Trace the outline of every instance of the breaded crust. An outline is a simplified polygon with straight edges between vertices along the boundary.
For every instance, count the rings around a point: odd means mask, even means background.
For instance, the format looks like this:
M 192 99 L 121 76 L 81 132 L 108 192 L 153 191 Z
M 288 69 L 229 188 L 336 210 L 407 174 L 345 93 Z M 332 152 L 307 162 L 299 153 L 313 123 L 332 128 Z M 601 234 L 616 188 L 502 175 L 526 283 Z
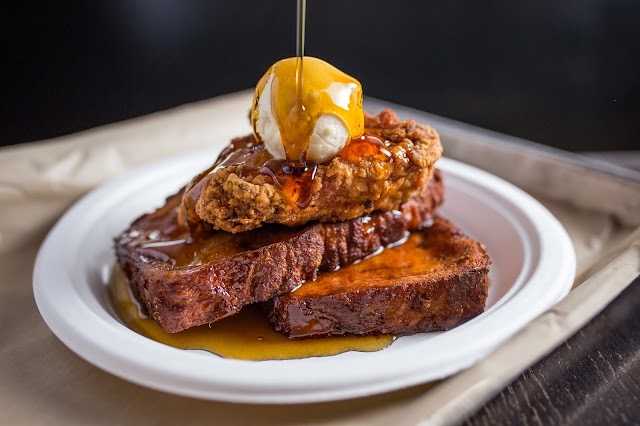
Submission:
M 438 216 L 432 226 L 416 232 L 402 245 L 386 250 L 382 253 L 340 270 L 321 274 L 316 281 L 306 283 L 294 291 L 274 298 L 266 303 L 272 326 L 292 338 L 304 338 L 348 334 L 393 334 L 398 335 L 451 329 L 483 312 L 488 294 L 488 274 L 491 261 L 483 245 L 466 236 L 450 222 Z
M 396 209 L 403 203 L 421 192 L 426 186 L 433 173 L 434 163 L 441 157 L 442 147 L 437 132 L 431 127 L 418 124 L 411 120 L 401 122 L 393 111 L 386 110 L 375 116 L 365 116 L 365 133 L 380 139 L 385 144 L 379 149 L 352 142 L 345 147 L 341 153 L 327 164 L 320 164 L 311 185 L 311 198 L 307 205 L 301 207 L 266 174 L 248 172 L 244 163 L 222 167 L 207 175 L 201 183 L 201 191 L 194 208 L 198 216 L 215 228 L 234 233 L 257 228 L 266 223 L 276 223 L 291 226 L 299 226 L 311 221 L 334 222 L 352 219 L 377 210 L 384 211 Z
M 295 228 L 278 225 L 268 225 L 258 229 L 238 234 L 217 231 L 192 234 L 178 222 L 182 192 L 168 198 L 163 207 L 134 221 L 130 227 L 114 240 L 118 260 L 129 280 L 134 294 L 151 316 L 165 331 L 173 333 L 195 326 L 210 323 L 236 313 L 245 305 L 267 300 L 276 295 L 291 291 L 304 281 L 314 279 L 319 271 L 325 271 L 348 265 L 404 237 L 407 231 L 421 228 L 431 222 L 433 212 L 443 201 L 444 188 L 438 170 L 435 177 L 424 191 L 401 206 L 400 210 L 375 213 L 344 222 L 329 224 L 316 224 Z

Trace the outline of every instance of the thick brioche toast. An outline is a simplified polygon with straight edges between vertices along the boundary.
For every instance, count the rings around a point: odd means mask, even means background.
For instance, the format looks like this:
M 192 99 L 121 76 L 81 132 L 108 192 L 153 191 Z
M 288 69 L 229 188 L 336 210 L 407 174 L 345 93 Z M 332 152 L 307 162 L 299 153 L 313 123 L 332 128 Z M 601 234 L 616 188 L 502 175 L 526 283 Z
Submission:
M 432 226 L 412 234 L 406 242 L 348 267 L 321 274 L 314 282 L 307 282 L 294 291 L 274 298 L 265 304 L 272 324 L 278 330 L 292 338 L 320 337 L 328 335 L 386 333 L 399 335 L 451 329 L 483 312 L 487 297 L 490 260 L 483 245 L 466 236 L 449 221 L 437 216 Z
M 236 234 L 220 231 L 191 234 L 178 218 L 182 197 L 182 192 L 168 198 L 163 207 L 134 221 L 130 227 L 115 239 L 117 257 L 131 284 L 133 293 L 154 320 L 167 332 L 176 332 L 195 326 L 210 323 L 236 313 L 245 305 L 268 300 L 277 295 L 291 291 L 305 281 L 313 280 L 320 271 L 329 271 L 348 265 L 373 253 L 380 248 L 404 238 L 408 231 L 419 229 L 432 221 L 432 214 L 442 201 L 444 190 L 440 174 L 436 171 L 425 191 L 406 202 L 397 210 L 373 213 L 351 220 L 335 223 L 317 223 L 295 228 L 279 225 L 267 225 L 258 229 Z

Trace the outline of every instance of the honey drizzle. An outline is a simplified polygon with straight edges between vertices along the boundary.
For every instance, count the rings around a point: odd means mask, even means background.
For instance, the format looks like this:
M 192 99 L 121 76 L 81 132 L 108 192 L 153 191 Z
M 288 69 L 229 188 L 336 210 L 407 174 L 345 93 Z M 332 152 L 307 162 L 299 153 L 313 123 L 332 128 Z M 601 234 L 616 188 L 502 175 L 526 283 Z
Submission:
M 199 326 L 177 333 L 165 333 L 154 321 L 146 317 L 132 295 L 128 281 L 120 266 L 116 264 L 113 268 L 109 284 L 109 295 L 116 314 L 127 327 L 141 335 L 161 343 L 181 349 L 195 349 L 204 350 L 225 358 L 257 361 L 295 359 L 322 356 L 331 356 L 350 351 L 371 352 L 387 348 L 395 338 L 391 335 L 371 336 L 345 336 L 317 339 L 291 340 L 274 330 L 263 312 L 256 306 L 244 307 L 240 313 L 208 325 Z

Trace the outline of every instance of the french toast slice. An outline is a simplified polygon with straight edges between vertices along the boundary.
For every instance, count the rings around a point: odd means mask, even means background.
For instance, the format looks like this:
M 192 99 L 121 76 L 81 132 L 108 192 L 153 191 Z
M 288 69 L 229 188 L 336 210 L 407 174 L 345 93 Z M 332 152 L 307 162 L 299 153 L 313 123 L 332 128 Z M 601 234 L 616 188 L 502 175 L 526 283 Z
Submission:
M 483 245 L 466 236 L 449 221 L 441 217 L 436 217 L 432 226 L 413 233 L 404 244 L 386 249 L 381 253 L 339 270 L 321 274 L 314 282 L 307 282 L 292 292 L 278 296 L 265 303 L 270 321 L 275 328 L 291 338 L 303 338 L 350 334 L 390 334 L 401 335 L 451 329 L 482 313 L 484 309 L 488 290 L 488 274 L 491 261 Z
M 302 227 L 292 228 L 282 225 L 269 225 L 250 231 L 234 234 L 222 231 L 190 233 L 184 222 L 179 220 L 183 191 L 168 198 L 165 205 L 154 212 L 140 217 L 115 240 L 117 258 L 130 282 L 133 293 L 150 315 L 165 331 L 173 333 L 195 326 L 210 323 L 236 313 L 245 305 L 268 300 L 277 295 L 291 291 L 305 281 L 314 279 L 320 271 L 329 271 L 347 265 L 405 237 L 408 231 L 418 229 L 431 222 L 433 211 L 442 203 L 444 191 L 441 174 L 437 171 L 423 192 L 403 204 L 399 210 L 377 212 L 344 222 L 308 224 Z

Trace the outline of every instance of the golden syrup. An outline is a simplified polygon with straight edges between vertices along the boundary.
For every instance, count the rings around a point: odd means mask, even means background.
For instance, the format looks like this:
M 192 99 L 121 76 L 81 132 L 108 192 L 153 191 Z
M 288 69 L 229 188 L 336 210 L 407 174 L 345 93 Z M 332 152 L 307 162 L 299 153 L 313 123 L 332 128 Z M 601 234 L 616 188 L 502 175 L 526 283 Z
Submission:
M 251 176 L 260 173 L 268 176 L 272 179 L 275 186 L 285 195 L 286 199 L 302 208 L 306 207 L 310 202 L 313 194 L 312 187 L 318 164 L 314 162 L 308 161 L 304 169 L 298 169 L 293 173 L 287 169 L 287 160 L 277 160 L 270 155 L 262 143 L 258 143 L 252 138 L 242 138 L 235 140 L 223 150 L 218 159 L 212 166 L 194 178 L 186 188 L 183 199 L 183 203 L 187 212 L 194 212 L 197 201 L 201 194 L 204 179 L 210 174 L 224 167 L 242 165 L 241 169 L 237 172 L 240 177 Z M 200 219 L 196 216 L 192 216 L 191 222 L 197 223 Z
M 109 285 L 109 291 L 112 305 L 121 321 L 129 328 L 141 335 L 161 343 L 181 349 L 196 349 L 208 351 L 222 357 L 243 360 L 282 360 L 335 355 L 349 351 L 372 352 L 387 348 L 395 338 L 389 335 L 375 336 L 345 336 L 316 339 L 291 340 L 273 329 L 265 315 L 257 306 L 244 307 L 240 313 L 208 325 L 196 327 L 177 333 L 166 333 L 155 322 L 144 315 L 133 296 L 127 279 L 118 263 L 113 268 Z
M 301 208 L 305 208 L 310 204 L 313 194 L 313 183 L 317 170 L 318 163 L 313 162 L 307 162 L 307 166 L 303 169 L 299 169 L 294 173 L 288 172 L 285 160 L 276 160 L 274 159 L 264 164 L 259 170 L 260 173 L 270 176 L 276 186 L 285 196 L 287 200 L 294 203 Z
M 329 272 L 322 273 L 313 281 L 304 284 L 285 297 L 303 298 L 359 290 L 365 281 L 367 288 L 384 287 L 405 277 L 418 276 L 437 273 L 447 267 L 446 262 L 441 261 L 448 256 L 446 242 L 438 242 L 431 239 L 426 239 L 423 232 L 414 232 L 403 242 L 397 242 L 386 248 L 377 254 L 371 255 L 351 265 Z
M 187 213 L 187 217 L 188 225 L 191 231 L 196 231 L 201 220 L 196 213 L 196 204 L 201 194 L 203 185 L 206 177 L 211 174 L 222 168 L 230 166 L 243 165 L 245 173 L 249 173 L 259 170 L 273 158 L 266 150 L 263 144 L 257 142 L 251 137 L 234 139 L 219 155 L 216 161 L 207 169 L 196 176 L 192 180 L 187 186 L 185 190 L 182 202 Z
M 259 81 L 256 87 L 251 117 L 256 137 L 259 141 L 260 136 L 257 132 L 258 108 L 258 101 L 269 79 L 273 75 L 271 90 L 271 107 L 279 129 L 288 162 L 306 164 L 306 154 L 317 119 L 324 114 L 332 114 L 340 118 L 349 130 L 351 140 L 360 137 L 364 132 L 364 116 L 362 106 L 362 87 L 357 80 L 322 60 L 312 57 L 294 57 L 281 60 L 274 64 Z
M 195 177 L 187 187 L 184 194 L 183 201 L 186 212 L 191 214 L 190 225 L 196 224 L 201 220 L 195 213 L 195 206 L 200 195 L 205 178 L 210 174 L 222 168 L 232 166 L 243 166 L 236 171 L 240 177 L 251 176 L 259 173 L 271 177 L 275 186 L 284 194 L 286 199 L 301 208 L 307 207 L 312 200 L 313 192 L 313 182 L 319 164 L 307 160 L 306 167 L 297 169 L 293 172 L 287 169 L 287 161 L 274 159 L 265 148 L 264 144 L 256 142 L 253 137 L 244 137 L 232 141 L 222 152 L 215 163 L 209 168 Z M 337 155 L 350 163 L 356 163 L 363 158 L 374 158 L 384 164 L 389 164 L 391 154 L 381 139 L 373 135 L 363 134 L 351 140 Z
M 338 154 L 338 156 L 351 163 L 356 163 L 363 158 L 374 158 L 379 161 L 382 162 L 388 161 L 391 155 L 390 151 L 386 150 L 386 145 L 377 137 L 370 135 L 364 135 L 351 140 L 349 144 L 344 147 Z

